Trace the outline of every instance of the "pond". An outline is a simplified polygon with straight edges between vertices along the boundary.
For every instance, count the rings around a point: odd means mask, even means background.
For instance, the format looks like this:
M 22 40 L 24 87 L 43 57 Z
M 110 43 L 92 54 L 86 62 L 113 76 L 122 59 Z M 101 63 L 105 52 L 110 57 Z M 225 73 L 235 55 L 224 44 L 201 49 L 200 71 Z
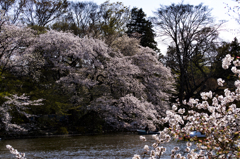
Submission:
M 94 135 L 92 136 L 68 136 L 48 137 L 40 138 L 26 139 L 4 140 L 0 141 L 0 158 L 7 159 L 14 158 L 14 155 L 10 154 L 9 150 L 5 147 L 8 144 L 12 146 L 20 152 L 26 153 L 26 158 L 31 159 L 44 159 L 48 158 L 55 159 L 130 159 L 136 154 L 140 154 L 143 148 L 147 143 L 150 147 L 154 141 L 151 135 L 145 136 L 148 140 L 146 142 L 140 141 L 139 137 L 140 136 L 136 134 L 122 133 L 120 134 Z M 185 141 L 176 142 L 178 141 L 173 141 L 162 146 L 167 147 L 167 151 L 162 158 L 164 159 L 168 159 L 171 153 L 170 148 L 171 150 L 174 146 L 178 146 L 182 149 L 185 149 L 186 146 Z

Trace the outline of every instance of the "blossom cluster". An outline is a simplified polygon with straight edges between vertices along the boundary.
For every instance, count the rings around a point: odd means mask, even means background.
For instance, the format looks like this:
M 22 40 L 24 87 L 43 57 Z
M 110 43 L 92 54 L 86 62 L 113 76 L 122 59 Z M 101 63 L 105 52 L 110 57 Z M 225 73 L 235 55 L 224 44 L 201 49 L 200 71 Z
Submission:
M 147 152 L 150 158 L 160 158 L 162 153 L 158 147 L 165 143 L 170 141 L 168 136 L 167 140 L 164 136 L 170 135 L 174 139 L 188 139 L 189 141 L 186 148 L 184 152 L 176 153 L 177 147 L 172 150 L 171 158 L 191 159 L 198 158 L 240 158 L 240 141 L 239 139 L 240 127 L 239 123 L 240 119 L 240 110 L 237 106 L 240 100 L 240 80 L 236 80 L 234 84 L 236 89 L 233 91 L 228 88 L 224 89 L 223 95 L 215 95 L 211 92 L 201 92 L 201 99 L 195 99 L 191 98 L 187 101 L 182 101 L 189 109 L 187 110 L 179 108 L 176 104 L 172 106 L 172 110 L 168 110 L 166 118 L 162 118 L 162 123 L 169 123 L 169 128 L 166 128 L 162 131 L 160 131 L 160 135 L 153 136 L 156 142 L 152 145 L 154 150 L 150 150 L 146 145 L 144 148 L 144 152 Z M 222 66 L 224 69 L 228 69 L 230 65 L 234 64 L 231 71 L 239 76 L 240 72 L 238 68 L 240 65 L 238 60 L 233 61 L 234 58 L 228 54 L 223 60 Z M 206 135 L 206 138 L 202 139 L 196 137 L 188 138 L 192 131 L 197 131 L 202 133 Z M 219 86 L 224 86 L 224 80 L 218 79 L 217 81 Z M 194 142 L 196 147 L 191 149 L 191 142 Z M 135 159 L 139 158 L 141 157 L 136 155 L 132 158 Z M 142 141 L 145 137 L 141 137 Z
M 27 159 L 25 157 L 25 153 L 21 153 L 17 151 L 19 150 L 13 148 L 11 145 L 6 145 L 6 148 L 9 149 L 10 153 L 16 155 L 15 157 L 18 159 Z
M 65 33 L 52 30 L 40 35 L 34 40 L 37 42 L 25 49 L 25 56 L 18 57 L 26 62 L 32 70 L 27 70 L 26 73 L 31 73 L 36 74 L 37 68 L 46 65 L 45 68 L 60 72 L 57 83 L 63 86 L 65 90 L 74 94 L 69 101 L 77 105 L 84 105 L 83 109 L 92 110 L 98 112 L 107 123 L 115 129 L 133 129 L 143 125 L 149 125 L 149 128 L 153 128 L 158 121 L 156 117 L 165 115 L 164 111 L 169 109 L 169 105 L 168 100 L 174 90 L 173 86 L 174 80 L 170 69 L 165 67 L 158 61 L 156 53 L 153 49 L 138 46 L 137 49 L 129 50 L 129 45 L 127 41 L 132 39 L 122 38 L 122 43 L 114 46 L 120 50 L 118 51 L 109 47 L 101 41 L 96 39 L 80 38 L 70 33 Z M 44 57 L 42 63 L 31 54 L 38 54 L 38 57 Z M 84 92 L 79 93 L 79 88 L 83 88 Z M 94 99 L 89 99 L 89 92 Z M 130 54 L 126 54 L 126 52 L 135 51 Z M 87 99 L 89 102 L 85 102 Z M 123 50 L 127 51 L 124 53 Z

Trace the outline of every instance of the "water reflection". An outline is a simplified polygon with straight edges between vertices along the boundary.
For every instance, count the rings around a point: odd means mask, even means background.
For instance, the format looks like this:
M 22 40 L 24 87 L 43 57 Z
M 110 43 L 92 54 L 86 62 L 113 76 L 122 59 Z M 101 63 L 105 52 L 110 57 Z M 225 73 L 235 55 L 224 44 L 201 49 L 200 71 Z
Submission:
M 110 134 L 106 135 L 84 136 L 66 136 L 46 138 L 23 139 L 13 140 L 6 140 L 0 141 L 0 158 L 7 159 L 13 158 L 13 155 L 6 149 L 6 145 L 9 144 L 19 151 L 26 153 L 26 157 L 29 159 L 38 159 L 42 158 L 43 159 L 47 158 L 56 159 L 131 159 L 134 154 L 140 154 L 143 147 L 147 144 L 150 146 L 154 141 L 151 136 L 146 136 L 147 140 L 148 141 L 144 142 L 139 140 L 139 135 L 133 134 Z M 167 151 L 162 158 L 168 159 L 171 153 L 170 149 L 171 149 L 175 146 L 179 146 L 182 150 L 186 148 L 184 141 L 178 142 L 174 141 L 167 144 L 162 145 L 167 147 Z

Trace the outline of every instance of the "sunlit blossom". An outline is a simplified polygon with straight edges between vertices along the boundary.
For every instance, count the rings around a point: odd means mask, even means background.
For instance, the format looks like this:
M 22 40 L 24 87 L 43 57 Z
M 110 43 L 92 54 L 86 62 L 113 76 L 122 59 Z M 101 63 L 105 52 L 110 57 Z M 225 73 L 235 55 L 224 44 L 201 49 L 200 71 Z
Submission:
M 140 155 L 135 154 L 133 158 L 131 159 L 141 159 Z
M 236 67 L 232 67 L 231 70 L 233 73 L 237 74 L 238 72 L 237 68 Z
M 155 148 L 157 148 L 158 144 L 156 143 L 154 143 L 151 145 Z
M 235 86 L 239 88 L 240 88 L 240 80 L 236 80 L 234 83 Z
M 147 145 L 145 145 L 143 149 L 147 151 L 149 151 L 149 146 Z
M 151 150 L 150 155 L 152 157 L 156 156 L 155 155 L 155 151 L 153 150 Z
M 166 150 L 166 148 L 165 147 L 161 147 L 161 152 L 165 152 Z
M 185 105 L 188 103 L 186 102 L 188 101 L 184 100 L 181 102 Z
M 233 64 L 236 66 L 240 66 L 240 62 L 237 58 L 237 60 L 233 61 Z
M 146 141 L 146 137 L 142 136 L 140 136 L 140 140 L 145 141 Z
M 192 144 L 191 142 L 187 142 L 186 144 L 189 148 Z
M 221 78 L 217 79 L 217 81 L 219 86 L 223 86 L 223 85 L 225 81 L 223 80 L 221 79 L 223 78 Z
M 177 106 L 175 105 L 173 105 L 172 108 L 175 112 L 177 110 Z
M 11 145 L 6 145 L 6 148 L 9 149 L 10 153 L 16 155 L 14 156 L 18 159 L 27 159 L 25 157 L 25 153 L 21 153 L 16 150 L 18 149 L 14 149 Z
M 179 153 L 177 155 L 176 153 L 176 158 L 180 158 L 179 159 L 183 156 Z
M 222 68 L 224 69 L 228 69 L 231 64 L 231 62 L 232 62 L 234 58 L 230 56 L 232 55 L 228 54 L 227 54 L 225 58 L 223 58 L 222 63 Z
M 178 113 L 183 114 L 185 113 L 185 109 L 183 108 L 184 109 L 180 109 L 179 108 Z

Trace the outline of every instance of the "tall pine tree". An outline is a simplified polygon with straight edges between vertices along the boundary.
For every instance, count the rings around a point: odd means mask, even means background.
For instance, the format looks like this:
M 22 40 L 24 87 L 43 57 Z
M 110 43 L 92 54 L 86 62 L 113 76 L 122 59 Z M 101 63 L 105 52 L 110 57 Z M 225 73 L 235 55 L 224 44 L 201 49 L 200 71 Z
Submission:
M 135 7 L 131 11 L 131 18 L 127 26 L 128 29 L 126 33 L 127 33 L 129 37 L 133 37 L 140 38 L 140 43 L 142 46 L 151 48 L 156 51 L 159 52 L 161 51 L 157 48 L 157 42 L 154 40 L 155 34 L 154 32 L 152 23 L 148 20 L 146 19 L 146 15 L 143 11 L 142 9 L 139 9 Z

